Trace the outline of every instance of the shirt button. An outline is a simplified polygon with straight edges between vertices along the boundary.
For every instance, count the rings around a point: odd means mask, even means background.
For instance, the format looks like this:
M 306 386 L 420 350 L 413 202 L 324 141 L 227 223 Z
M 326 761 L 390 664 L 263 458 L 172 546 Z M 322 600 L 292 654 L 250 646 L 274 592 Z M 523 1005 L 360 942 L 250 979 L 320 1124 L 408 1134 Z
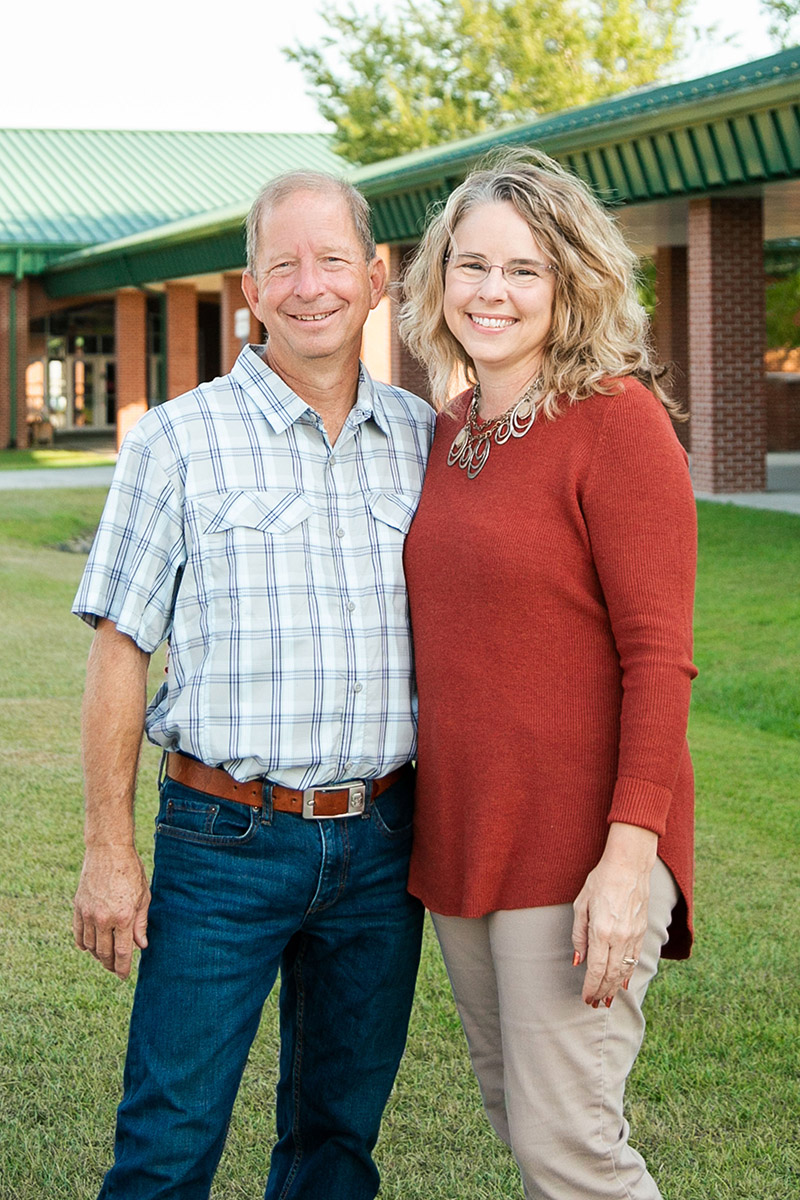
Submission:
M 363 684 L 359 682 L 354 684 L 353 690 L 356 694 L 363 690 Z
M 328 461 L 328 465 L 333 467 L 336 463 L 336 459 L 334 455 L 331 455 Z
M 354 765 L 352 761 L 349 761 L 344 764 L 344 769 L 347 773 L 348 772 L 352 770 Z
M 354 602 L 352 601 L 348 601 L 347 606 L 348 611 L 352 612 L 355 610 L 356 606 Z
M 345 536 L 345 532 L 343 528 L 339 527 L 341 528 L 337 528 L 336 533 L 336 537 L 341 539 Z

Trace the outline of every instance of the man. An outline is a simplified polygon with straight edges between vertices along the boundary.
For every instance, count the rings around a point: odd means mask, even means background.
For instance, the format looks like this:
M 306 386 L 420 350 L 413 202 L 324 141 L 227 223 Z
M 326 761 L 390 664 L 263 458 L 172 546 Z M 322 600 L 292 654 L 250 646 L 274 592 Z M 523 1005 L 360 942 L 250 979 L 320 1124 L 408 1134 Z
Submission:
M 263 1005 L 280 969 L 281 1052 L 276 1131 L 266 1194 L 270 1200 L 365 1200 L 376 1195 L 379 1175 L 370 1156 L 404 1045 L 419 954 L 422 909 L 406 892 L 415 745 L 413 675 L 402 559 L 403 540 L 418 500 L 432 432 L 432 411 L 417 397 L 372 381 L 358 360 L 363 323 L 384 292 L 385 272 L 371 236 L 366 201 L 346 183 L 316 173 L 296 172 L 266 185 L 248 217 L 248 267 L 243 276 L 244 296 L 269 333 L 266 348 L 245 347 L 230 374 L 147 413 L 126 438 L 106 509 L 73 610 L 97 627 L 89 658 L 83 739 L 87 805 L 85 862 L 75 902 L 75 941 L 123 979 L 130 971 L 134 943 L 142 949 L 113 1164 L 100 1195 L 134 1200 L 207 1198 L 224 1142 L 228 1120 Z M 151 896 L 133 840 L 133 799 L 138 755 L 144 725 L 149 739 L 165 749 Z M 148 656 L 167 638 L 170 649 L 167 679 L 145 713 Z

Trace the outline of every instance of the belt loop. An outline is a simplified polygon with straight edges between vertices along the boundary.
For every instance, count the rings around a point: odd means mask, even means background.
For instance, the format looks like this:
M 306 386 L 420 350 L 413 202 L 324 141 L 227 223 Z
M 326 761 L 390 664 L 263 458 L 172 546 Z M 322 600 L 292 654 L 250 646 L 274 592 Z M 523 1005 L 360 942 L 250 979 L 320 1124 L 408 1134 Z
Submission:
M 272 783 L 265 779 L 262 782 L 262 822 L 267 825 L 271 825 L 273 820 Z
M 368 820 L 372 816 L 373 800 L 373 795 L 375 780 L 367 780 L 365 788 L 365 800 L 363 809 L 361 816 L 361 820 Z

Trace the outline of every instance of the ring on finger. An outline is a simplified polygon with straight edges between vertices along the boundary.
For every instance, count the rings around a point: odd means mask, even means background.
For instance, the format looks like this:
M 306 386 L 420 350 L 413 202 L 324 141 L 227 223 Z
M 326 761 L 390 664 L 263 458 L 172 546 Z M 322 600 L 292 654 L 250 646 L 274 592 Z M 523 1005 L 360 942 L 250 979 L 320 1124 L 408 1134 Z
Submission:
M 623 957 L 621 961 L 623 965 L 628 966 L 636 967 L 639 962 L 638 958 L 627 957 Z

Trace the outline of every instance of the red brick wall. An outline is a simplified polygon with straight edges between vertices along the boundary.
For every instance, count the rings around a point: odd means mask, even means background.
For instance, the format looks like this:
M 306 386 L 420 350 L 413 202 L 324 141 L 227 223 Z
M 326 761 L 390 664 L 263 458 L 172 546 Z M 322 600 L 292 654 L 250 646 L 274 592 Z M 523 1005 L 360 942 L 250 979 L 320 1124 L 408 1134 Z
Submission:
M 17 343 L 16 374 L 17 432 L 16 445 L 22 449 L 28 445 L 29 433 L 27 418 L 26 385 L 26 375 L 29 359 L 30 288 L 30 282 L 27 278 L 20 281 L 16 290 L 16 323 Z
M 400 339 L 397 330 L 397 302 L 393 302 L 391 324 L 391 382 L 427 399 L 429 395 L 429 385 L 426 371 L 408 351 Z M 415 247 L 410 244 L 390 246 L 390 269 L 389 274 L 391 293 L 393 297 L 399 297 L 399 281 L 401 280 L 404 260 Z
M 146 303 L 146 293 L 135 290 L 120 290 L 115 296 L 115 342 L 117 399 L 116 434 L 118 448 L 128 431 L 147 410 Z
M 688 259 L 686 246 L 666 246 L 658 248 L 655 256 L 656 274 L 656 304 L 653 326 L 658 357 L 664 363 L 672 365 L 669 392 L 685 411 L 689 410 L 688 380 L 689 374 L 688 303 Z M 684 446 L 690 449 L 690 422 L 675 422 L 676 433 Z
M 12 406 L 16 406 L 16 426 L 15 445 L 21 448 L 28 446 L 28 433 L 25 391 L 25 374 L 28 364 L 29 282 L 25 278 L 14 287 L 14 278 L 8 275 L 0 277 L 0 447 L 6 448 L 11 444 L 12 432 Z M 12 290 L 16 291 L 16 376 L 14 380 L 10 379 Z
M 692 424 L 692 472 L 696 490 L 710 492 L 742 492 L 763 490 L 766 482 L 766 424 L 764 395 L 765 307 L 763 255 L 763 215 L 761 198 L 699 199 L 689 203 L 689 347 Z
M 176 282 L 166 284 L 167 360 L 167 398 L 171 399 L 196 387 L 198 383 L 198 344 L 197 293 L 193 284 Z
M 780 373 L 771 373 L 766 376 L 765 383 L 767 407 L 767 449 L 771 452 L 781 452 L 800 451 L 800 374 Z
M 9 374 L 10 352 L 10 293 L 14 278 L 10 276 L 0 276 L 0 448 L 7 448 L 10 443 L 11 415 L 11 398 L 12 392 Z

